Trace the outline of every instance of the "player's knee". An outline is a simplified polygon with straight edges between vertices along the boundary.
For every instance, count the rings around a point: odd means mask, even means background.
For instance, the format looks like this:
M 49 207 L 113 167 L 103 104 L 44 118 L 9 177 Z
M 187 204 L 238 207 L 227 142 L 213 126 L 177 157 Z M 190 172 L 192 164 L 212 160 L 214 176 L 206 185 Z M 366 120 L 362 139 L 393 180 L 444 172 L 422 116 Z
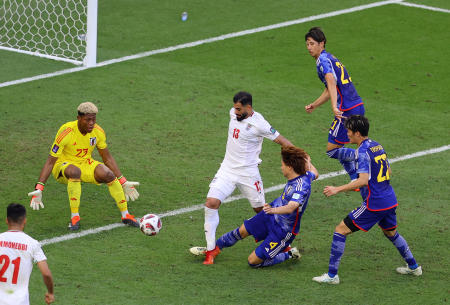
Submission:
M 95 180 L 100 183 L 109 183 L 113 181 L 116 178 L 114 174 L 109 168 L 104 165 L 100 164 L 95 168 L 94 175 Z
M 219 199 L 214 198 L 210 197 L 209 197 L 206 199 L 205 206 L 212 209 L 218 209 L 220 207 L 220 203 L 221 203 Z
M 253 268 L 257 268 L 261 267 L 262 264 L 260 263 L 254 264 L 249 261 L 248 260 L 248 265 Z
M 64 173 L 65 177 L 69 178 L 78 179 L 81 177 L 81 169 L 73 165 L 70 165 L 65 169 Z

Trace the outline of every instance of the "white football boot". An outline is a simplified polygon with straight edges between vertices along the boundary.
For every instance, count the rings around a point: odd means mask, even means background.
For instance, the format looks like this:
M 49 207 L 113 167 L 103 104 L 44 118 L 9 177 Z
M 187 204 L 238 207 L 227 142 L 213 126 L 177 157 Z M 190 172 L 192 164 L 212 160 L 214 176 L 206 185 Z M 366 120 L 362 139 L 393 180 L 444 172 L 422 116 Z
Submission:
M 313 279 L 312 280 L 320 283 L 335 284 L 339 284 L 340 282 L 339 277 L 340 276 L 336 275 L 332 278 L 327 274 L 329 273 L 325 273 L 322 275 L 317 277 L 313 277 Z

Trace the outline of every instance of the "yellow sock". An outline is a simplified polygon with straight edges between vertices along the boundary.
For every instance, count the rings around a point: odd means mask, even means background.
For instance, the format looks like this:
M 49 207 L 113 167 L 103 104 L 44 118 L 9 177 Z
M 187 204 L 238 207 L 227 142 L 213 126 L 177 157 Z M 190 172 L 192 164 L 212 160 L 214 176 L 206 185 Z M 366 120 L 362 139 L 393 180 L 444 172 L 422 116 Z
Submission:
M 67 189 L 70 205 L 71 213 L 78 213 L 79 211 L 81 192 L 81 180 L 79 179 L 75 179 L 69 178 L 71 179 L 68 179 Z
M 118 207 L 121 212 L 127 211 L 127 202 L 125 198 L 125 193 L 124 195 L 123 189 L 120 183 L 117 178 L 115 180 L 107 184 L 108 186 L 109 191 L 114 200 L 115 200 Z

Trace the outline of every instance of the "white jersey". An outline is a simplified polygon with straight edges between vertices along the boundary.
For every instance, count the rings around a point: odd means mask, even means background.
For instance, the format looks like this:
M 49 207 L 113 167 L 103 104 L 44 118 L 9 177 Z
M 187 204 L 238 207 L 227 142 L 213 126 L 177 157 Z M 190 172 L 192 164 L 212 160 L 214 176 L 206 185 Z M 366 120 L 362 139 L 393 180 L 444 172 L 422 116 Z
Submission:
M 263 138 L 267 138 L 273 141 L 280 135 L 264 118 L 260 113 L 254 111 L 251 115 L 242 121 L 238 121 L 236 117 L 234 107 L 230 111 L 230 119 L 225 157 L 221 166 L 230 169 L 236 169 L 248 167 L 255 167 L 262 162 L 259 157 L 262 147 Z
M 29 305 L 29 298 L 28 285 L 34 262 L 39 262 L 47 259 L 41 248 L 40 243 L 28 235 L 21 231 L 15 231 L 11 230 L 0 234 L 0 305 Z

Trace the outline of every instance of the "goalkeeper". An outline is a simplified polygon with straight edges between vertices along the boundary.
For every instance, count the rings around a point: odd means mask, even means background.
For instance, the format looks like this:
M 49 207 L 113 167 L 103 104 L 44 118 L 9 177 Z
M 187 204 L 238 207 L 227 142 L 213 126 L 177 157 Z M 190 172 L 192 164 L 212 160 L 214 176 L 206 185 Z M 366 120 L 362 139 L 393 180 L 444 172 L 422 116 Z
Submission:
M 106 183 L 110 193 L 114 199 L 122 215 L 122 223 L 132 226 L 140 227 L 134 216 L 129 214 L 127 206 L 127 200 L 135 200 L 140 196 L 135 188 L 139 183 L 126 180 L 119 169 L 115 160 L 107 148 L 105 132 L 96 122 L 97 107 L 90 101 L 79 104 L 77 120 L 65 123 L 58 131 L 46 162 L 44 165 L 34 191 L 27 194 L 32 197 L 30 205 L 35 211 L 45 207 L 42 201 L 42 193 L 50 173 L 60 183 L 66 184 L 71 212 L 71 220 L 69 224 L 69 229 L 74 231 L 80 229 L 80 218 L 79 211 L 81 192 L 81 182 L 97 184 Z M 96 146 L 104 163 L 92 159 L 91 155 Z

